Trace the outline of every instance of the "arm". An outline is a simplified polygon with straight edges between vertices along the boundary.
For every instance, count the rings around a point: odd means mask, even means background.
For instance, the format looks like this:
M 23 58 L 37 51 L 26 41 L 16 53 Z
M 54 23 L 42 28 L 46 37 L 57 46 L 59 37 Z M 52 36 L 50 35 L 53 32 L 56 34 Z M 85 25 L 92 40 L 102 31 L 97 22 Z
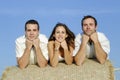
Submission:
M 91 40 L 95 43 L 94 44 L 95 49 L 96 57 L 101 64 L 102 64 L 106 61 L 107 57 L 107 56 L 106 52 L 102 49 L 100 42 L 98 41 L 98 37 L 96 32 L 94 33 L 90 36 Z
M 22 69 L 26 67 L 28 65 L 29 61 L 30 52 L 32 47 L 32 42 L 31 42 L 28 40 L 26 40 L 26 47 L 24 51 L 23 56 L 19 58 L 17 58 L 18 66 Z
M 45 67 L 47 65 L 47 61 L 43 55 L 43 54 L 39 45 L 40 44 L 40 40 L 38 38 L 34 40 L 33 39 L 33 44 L 35 48 L 37 60 L 39 66 L 41 67 Z
M 64 56 L 66 64 L 70 65 L 71 63 L 72 65 L 73 59 L 72 55 L 73 49 L 72 47 L 70 47 L 70 51 L 69 52 L 68 47 L 66 41 L 63 41 L 61 44 L 61 45 L 64 50 Z
M 83 34 L 82 39 L 82 41 L 79 49 L 75 57 L 74 58 L 75 62 L 77 65 L 81 65 L 84 61 L 86 56 L 86 46 L 89 39 L 89 37 L 87 35 Z
M 54 41 L 49 41 L 48 44 L 48 49 L 50 61 L 51 66 L 55 67 L 58 63 L 59 53 L 59 45 L 56 45 L 56 49 L 54 46 Z M 57 48 L 57 46 L 58 46 L 58 47 Z

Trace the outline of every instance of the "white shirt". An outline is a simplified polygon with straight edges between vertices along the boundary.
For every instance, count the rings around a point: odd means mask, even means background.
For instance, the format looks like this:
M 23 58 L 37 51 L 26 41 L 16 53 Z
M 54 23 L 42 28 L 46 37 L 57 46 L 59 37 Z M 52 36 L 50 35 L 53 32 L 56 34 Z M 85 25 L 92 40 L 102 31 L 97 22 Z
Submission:
M 25 35 L 22 36 L 16 39 L 15 44 L 16 42 L 16 57 L 19 58 L 23 56 L 24 51 L 26 47 L 26 44 L 25 46 L 26 39 Z M 47 61 L 48 59 L 48 51 L 47 46 L 48 40 L 46 36 L 42 34 L 39 34 L 38 38 L 40 39 L 40 47 L 44 57 L 46 58 Z M 30 58 L 30 63 L 28 64 L 36 64 L 37 62 L 35 52 L 33 48 L 31 49 Z
M 65 59 L 63 57 L 59 55 L 59 61 L 63 61 Z
M 103 49 L 107 54 L 108 55 L 110 51 L 110 45 L 109 41 L 105 35 L 103 33 L 97 32 L 99 43 L 100 41 L 101 46 Z M 86 51 L 86 56 L 87 58 L 91 58 L 95 57 L 95 54 L 94 45 L 92 42 L 91 46 L 88 42 L 86 49 L 87 53 Z M 83 33 L 80 34 L 80 33 L 76 36 L 75 41 L 75 50 L 73 51 L 73 55 L 74 57 L 77 53 L 80 47 L 82 39 L 82 35 Z

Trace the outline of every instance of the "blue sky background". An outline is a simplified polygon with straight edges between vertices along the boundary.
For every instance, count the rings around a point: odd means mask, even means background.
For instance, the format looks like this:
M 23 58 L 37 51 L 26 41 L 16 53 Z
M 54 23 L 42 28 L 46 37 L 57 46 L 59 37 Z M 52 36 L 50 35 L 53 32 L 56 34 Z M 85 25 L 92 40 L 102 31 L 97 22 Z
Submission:
M 120 1 L 118 0 L 93 0 L 0 0 L 0 43 L 1 47 L 0 52 L 0 75 L 1 77 L 2 73 L 6 67 L 10 66 L 14 66 L 18 63 L 16 63 L 15 44 L 15 39 L 20 36 L 24 34 L 24 25 L 27 20 L 31 19 L 35 19 L 39 22 L 40 26 L 40 33 L 44 34 L 48 37 L 49 37 L 52 30 L 56 23 L 59 22 L 65 23 L 75 34 L 76 35 L 81 32 L 81 19 L 86 15 L 91 15 L 95 17 L 97 19 L 98 23 L 98 31 L 105 33 L 105 34 L 108 38 L 110 40 L 111 46 L 111 51 L 109 55 L 109 57 L 111 61 L 115 68 L 116 68 L 120 67 L 120 47 L 119 49 L 120 43 L 120 35 L 119 37 L 120 31 Z M 120 71 L 119 71 L 115 73 L 117 77 L 117 79 L 115 80 L 120 80 Z

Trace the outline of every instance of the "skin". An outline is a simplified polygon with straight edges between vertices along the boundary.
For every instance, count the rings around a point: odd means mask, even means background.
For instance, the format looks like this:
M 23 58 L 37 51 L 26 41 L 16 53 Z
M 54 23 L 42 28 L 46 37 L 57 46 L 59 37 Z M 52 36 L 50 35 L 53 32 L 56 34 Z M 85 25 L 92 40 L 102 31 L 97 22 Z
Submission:
M 72 57 L 72 53 L 70 53 L 74 50 L 72 49 L 74 48 L 70 47 L 70 51 L 68 50 L 67 41 L 66 43 L 65 39 L 68 35 L 66 33 L 66 29 L 65 31 L 64 27 L 60 26 L 56 28 L 54 36 L 56 40 L 54 41 L 49 41 L 48 44 L 48 49 L 49 53 L 50 61 L 51 66 L 55 67 L 55 65 L 56 67 L 59 61 L 58 62 L 59 56 L 59 55 L 65 59 L 66 64 L 72 64 L 73 58 Z M 60 51 L 61 47 L 63 49 L 64 50 Z
M 24 53 L 22 57 L 18 58 L 17 59 L 18 64 L 21 69 L 25 68 L 29 63 L 30 52 L 33 46 L 34 48 L 36 53 L 35 53 L 37 57 L 37 62 L 40 67 L 45 67 L 47 65 L 47 61 L 42 54 L 41 49 L 39 45 L 40 44 L 40 40 L 38 38 L 39 32 L 37 24 L 27 24 L 26 27 L 27 25 L 27 30 L 25 31 L 26 39 L 27 37 L 26 41 L 26 45 L 25 43 L 26 47 L 24 51 Z
M 78 52 L 76 56 L 75 57 L 75 61 L 77 65 L 81 65 L 84 61 L 86 57 L 86 53 L 85 55 L 86 51 L 85 52 L 87 44 L 89 41 L 92 41 L 94 44 L 96 56 L 97 60 L 102 64 L 106 61 L 107 55 L 103 49 L 102 48 L 99 41 L 98 40 L 98 36 L 96 32 L 97 26 L 95 26 L 95 23 L 93 19 L 92 18 L 88 18 L 83 21 L 83 25 L 82 29 L 84 33 L 82 36 L 82 40 L 79 51 Z

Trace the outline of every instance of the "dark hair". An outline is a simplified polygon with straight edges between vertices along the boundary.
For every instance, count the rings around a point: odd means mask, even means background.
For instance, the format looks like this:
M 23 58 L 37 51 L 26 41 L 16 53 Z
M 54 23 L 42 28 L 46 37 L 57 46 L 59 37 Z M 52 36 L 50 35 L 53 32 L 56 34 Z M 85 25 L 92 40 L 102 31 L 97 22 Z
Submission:
M 66 32 L 67 36 L 68 35 L 66 39 L 65 39 L 68 45 L 68 49 L 70 46 L 74 48 L 75 47 L 74 42 L 75 36 L 73 32 L 71 31 L 70 30 L 65 24 L 61 23 L 57 23 L 54 28 L 50 36 L 48 41 L 55 41 L 55 37 L 53 36 L 55 33 L 56 28 L 60 26 L 63 26 L 65 28 Z
M 26 25 L 29 24 L 37 24 L 38 28 L 39 31 L 39 24 L 36 20 L 30 19 L 32 20 L 28 20 L 25 24 L 25 31 L 27 30 L 27 26 Z
M 95 24 L 96 27 L 97 25 L 97 20 L 95 19 L 96 18 L 90 15 L 87 15 L 86 17 L 85 15 L 81 21 L 81 26 L 83 26 L 83 22 L 85 19 L 92 18 L 94 20 Z

